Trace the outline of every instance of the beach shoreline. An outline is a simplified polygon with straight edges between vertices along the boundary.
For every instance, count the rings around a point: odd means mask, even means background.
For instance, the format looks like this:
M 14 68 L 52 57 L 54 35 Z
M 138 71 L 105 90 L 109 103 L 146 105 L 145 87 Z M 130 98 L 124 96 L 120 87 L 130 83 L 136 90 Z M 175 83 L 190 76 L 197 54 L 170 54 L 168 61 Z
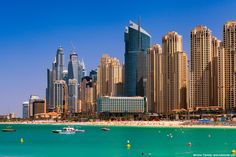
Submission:
M 229 125 L 225 125 L 219 124 L 215 125 L 211 124 L 194 124 L 196 123 L 190 124 L 186 124 L 185 125 L 186 121 L 105 121 L 85 122 L 66 122 L 46 121 L 25 121 L 23 122 L 0 122 L 0 124 L 12 124 L 10 125 L 19 124 L 33 124 L 38 125 L 42 124 L 49 125 L 73 125 L 92 126 L 107 126 L 105 127 L 112 126 L 118 126 L 123 127 L 121 126 L 132 127 L 147 127 L 166 128 L 206 128 L 221 129 L 219 128 L 226 129 L 236 129 L 236 125 L 231 126 Z

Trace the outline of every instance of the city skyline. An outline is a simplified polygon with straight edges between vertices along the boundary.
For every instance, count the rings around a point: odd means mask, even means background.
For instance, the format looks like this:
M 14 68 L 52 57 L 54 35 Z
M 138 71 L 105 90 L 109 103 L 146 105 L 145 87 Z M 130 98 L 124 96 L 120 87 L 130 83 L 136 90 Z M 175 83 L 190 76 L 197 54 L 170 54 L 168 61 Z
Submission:
M 116 20 L 111 20 L 111 23 L 105 22 L 101 24 L 95 22 L 95 26 L 98 26 L 100 31 L 97 30 L 97 36 L 101 36 L 103 34 L 112 34 L 108 37 L 104 37 L 99 42 L 98 38 L 90 39 L 94 37 L 93 33 L 85 35 L 91 26 L 88 21 L 87 26 L 89 28 L 84 29 L 84 23 L 81 27 L 71 29 L 69 33 L 65 33 L 67 29 L 71 27 L 80 26 L 78 23 L 74 25 L 70 25 L 69 19 L 66 28 L 61 28 L 55 27 L 55 30 L 50 33 L 46 31 L 47 29 L 44 25 L 44 30 L 38 30 L 38 32 L 34 32 L 34 27 L 32 24 L 31 29 L 16 30 L 12 33 L 4 32 L 0 38 L 3 50 L 0 57 L 4 59 L 0 62 L 1 68 L 1 73 L 6 75 L 6 79 L 2 78 L 0 82 L 3 89 L 1 89 L 1 113 L 16 112 L 18 116 L 21 115 L 21 103 L 30 97 L 28 95 L 35 94 L 45 98 L 46 78 L 46 69 L 49 68 L 53 58 L 56 52 L 56 48 L 61 44 L 65 49 L 65 53 L 66 65 L 68 62 L 68 55 L 72 49 L 71 42 L 74 44 L 78 52 L 79 58 L 84 58 L 86 66 L 90 69 L 96 68 L 99 62 L 99 58 L 105 53 L 107 53 L 111 56 L 116 57 L 124 63 L 124 47 L 123 34 L 124 28 L 130 19 L 137 22 L 140 15 L 142 18 L 141 24 L 152 36 L 151 45 L 156 43 L 161 44 L 161 39 L 164 34 L 171 31 L 176 31 L 183 36 L 183 51 L 187 52 L 189 57 L 190 51 L 190 32 L 196 25 L 203 24 L 212 30 L 212 34 L 222 41 L 222 29 L 226 21 L 234 19 L 235 13 L 221 15 L 218 10 L 219 19 L 217 15 L 206 14 L 207 10 L 210 12 L 215 9 L 223 7 L 222 10 L 231 10 L 225 8 L 234 8 L 236 3 L 232 1 L 227 1 L 223 2 L 217 1 L 209 1 L 206 5 L 201 8 L 203 10 L 202 17 L 205 13 L 205 18 L 198 18 L 193 22 L 189 24 L 188 20 L 184 22 L 180 20 L 180 24 L 176 23 L 178 21 L 167 22 L 174 17 L 182 16 L 178 14 L 174 16 L 172 11 L 168 12 L 172 15 L 166 22 L 161 20 L 164 20 L 165 16 L 160 20 L 158 16 L 158 13 L 163 14 L 163 9 L 158 12 L 148 13 L 140 12 L 141 4 L 138 4 L 138 12 L 126 15 L 125 18 L 119 18 Z M 85 30 L 86 33 L 78 33 L 80 37 L 76 37 L 77 31 L 82 31 Z M 185 6 L 192 3 L 183 0 L 182 3 L 186 3 Z M 92 45 L 97 41 L 94 49 L 87 45 Z M 173 2 L 169 7 L 173 7 L 177 2 Z M 59 39 L 61 34 L 64 38 L 61 42 Z M 54 37 L 46 40 L 51 34 Z M 162 22 L 154 22 L 155 19 L 159 20 Z M 21 66 L 21 70 L 14 70 Z M 15 82 L 14 76 L 19 80 Z M 188 7 L 185 11 L 191 11 Z M 42 36 L 47 35 L 44 37 L 39 37 L 42 32 Z M 11 58 L 12 64 L 8 63 Z M 205 2 L 201 1 L 198 3 L 202 4 Z M 17 75 L 21 76 L 22 78 L 17 78 Z M 192 11 L 196 13 L 196 8 Z M 211 2 L 216 4 L 207 4 Z M 116 12 L 117 17 L 120 14 Z M 117 34 L 111 32 L 117 31 Z M 180 4 L 178 8 L 182 8 Z M 181 10 L 179 14 L 183 14 Z M 21 23 L 21 27 L 25 26 Z M 37 61 L 33 60 L 37 57 Z M 14 73 L 10 73 L 11 69 Z M 13 101 L 9 99 L 13 97 Z M 53 30 L 53 27 L 48 30 Z M 21 55 L 16 53 L 21 52 Z M 91 61 L 91 55 L 93 55 L 92 59 Z M 18 61 L 14 58 L 20 59 Z M 6 27 L 4 24 L 3 29 Z M 192 1 L 193 3 L 198 1 Z M 112 6 L 113 4 L 107 4 Z M 122 7 L 119 4 L 118 7 Z M 2 11 L 6 11 L 4 8 Z M 216 18 L 214 20 L 210 18 Z M 41 55 L 40 52 L 44 52 Z M 107 20 L 106 18 L 102 20 Z M 183 25 L 188 25 L 184 27 Z M 108 42 L 110 40 L 113 42 Z

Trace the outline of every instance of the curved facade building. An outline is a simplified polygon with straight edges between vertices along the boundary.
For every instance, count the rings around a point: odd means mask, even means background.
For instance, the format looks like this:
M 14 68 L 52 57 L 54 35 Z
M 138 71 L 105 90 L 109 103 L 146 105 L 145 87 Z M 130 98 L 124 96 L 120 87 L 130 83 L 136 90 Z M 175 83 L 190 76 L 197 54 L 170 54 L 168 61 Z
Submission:
M 56 80 L 63 80 L 63 76 L 64 62 L 64 53 L 62 47 L 60 47 L 57 49 L 56 60 Z
M 70 60 L 68 64 L 68 79 L 76 79 L 78 83 L 79 80 L 80 82 L 79 77 L 79 67 L 78 56 L 73 50 L 72 53 L 70 55 Z
M 150 38 L 151 38 L 150 34 L 145 31 L 141 26 L 131 21 L 129 27 L 126 27 L 124 35 L 125 41 L 125 95 L 128 96 L 144 96 L 146 75 L 146 59 L 147 49 L 150 48 Z

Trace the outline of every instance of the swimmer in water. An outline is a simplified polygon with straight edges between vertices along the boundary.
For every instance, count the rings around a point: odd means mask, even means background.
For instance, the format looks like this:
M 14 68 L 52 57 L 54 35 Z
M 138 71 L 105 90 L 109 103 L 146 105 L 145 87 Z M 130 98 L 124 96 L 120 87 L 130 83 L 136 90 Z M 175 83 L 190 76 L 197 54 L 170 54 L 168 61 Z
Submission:
M 192 145 L 192 143 L 190 142 L 187 144 L 190 148 Z

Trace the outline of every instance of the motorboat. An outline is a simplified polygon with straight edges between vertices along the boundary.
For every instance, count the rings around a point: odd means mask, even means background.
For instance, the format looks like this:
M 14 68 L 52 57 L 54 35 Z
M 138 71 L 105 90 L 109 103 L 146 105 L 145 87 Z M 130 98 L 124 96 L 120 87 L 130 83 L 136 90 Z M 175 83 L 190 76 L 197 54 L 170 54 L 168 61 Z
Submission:
M 10 126 L 5 127 L 7 128 L 2 129 L 2 132 L 14 132 L 17 131 Z
M 65 127 L 61 130 L 52 130 L 53 133 L 64 134 L 75 134 L 77 132 L 85 132 L 85 130 L 80 130 L 76 129 L 73 127 L 67 126 L 69 127 Z
M 110 131 L 110 129 L 106 127 L 102 128 L 101 129 L 101 130 L 106 131 Z
M 3 131 L 1 132 L 15 132 L 17 130 L 10 128 L 6 128 L 1 130 Z

